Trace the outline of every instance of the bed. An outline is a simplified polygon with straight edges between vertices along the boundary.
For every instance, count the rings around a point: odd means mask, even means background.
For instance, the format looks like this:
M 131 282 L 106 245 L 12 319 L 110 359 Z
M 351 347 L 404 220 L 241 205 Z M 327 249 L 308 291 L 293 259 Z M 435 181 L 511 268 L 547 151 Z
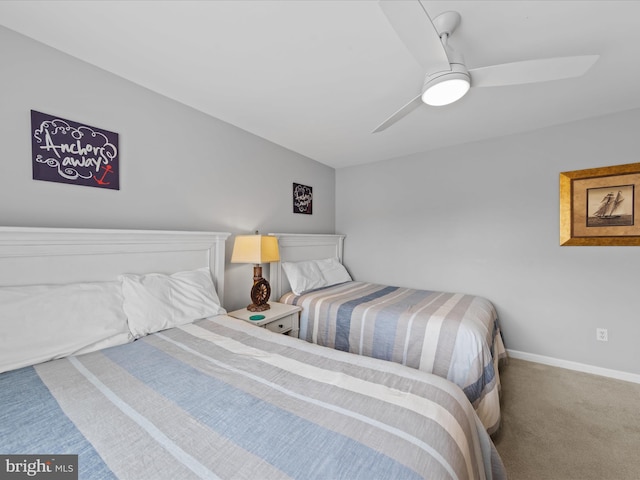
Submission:
M 400 365 L 329 349 L 253 326 L 226 315 L 220 301 L 224 296 L 225 233 L 22 228 L 0 227 L 0 448 L 0 475 L 31 467 L 74 473 L 81 479 L 299 478 L 304 479 L 371 479 L 382 478 L 479 479 L 506 479 L 504 468 L 490 438 L 461 389 L 445 379 Z
M 450 380 L 462 388 L 488 431 L 495 434 L 500 425 L 500 384 L 498 364 L 506 355 L 495 308 L 489 300 L 480 296 L 449 292 L 429 291 L 354 281 L 342 265 L 344 235 L 287 234 L 273 233 L 278 238 L 280 249 L 280 261 L 270 264 L 270 276 L 274 297 L 281 302 L 301 306 L 299 337 L 309 342 L 340 350 L 390 361 L 432 373 Z

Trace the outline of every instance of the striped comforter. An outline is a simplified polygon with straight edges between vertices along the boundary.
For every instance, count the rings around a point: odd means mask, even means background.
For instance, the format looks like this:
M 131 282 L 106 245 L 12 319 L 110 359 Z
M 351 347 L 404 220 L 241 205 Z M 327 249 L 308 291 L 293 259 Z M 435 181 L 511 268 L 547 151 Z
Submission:
M 76 357 L 70 357 L 0 374 L 0 454 L 79 454 L 79 479 L 169 479 L 212 478 L 257 479 L 286 478 L 313 479 L 463 479 L 506 478 L 493 444 L 461 390 L 444 379 L 395 364 L 323 348 L 262 329 L 224 315 L 146 336 L 132 343 Z
M 290 292 L 284 295 L 279 301 L 302 306 L 299 337 L 313 343 L 349 352 L 396 362 L 444 377 L 460 386 L 472 403 L 487 430 L 492 433 L 499 428 L 500 414 L 498 360 L 506 356 L 494 306 L 487 299 L 470 295 L 409 289 L 354 281 L 311 291 L 298 296 Z

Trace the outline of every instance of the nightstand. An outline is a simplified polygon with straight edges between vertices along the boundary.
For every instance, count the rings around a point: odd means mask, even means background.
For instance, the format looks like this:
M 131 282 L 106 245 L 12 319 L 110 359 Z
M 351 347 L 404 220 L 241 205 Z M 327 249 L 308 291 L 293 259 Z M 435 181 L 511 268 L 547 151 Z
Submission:
M 269 302 L 271 309 L 261 312 L 251 312 L 245 308 L 227 313 L 228 315 L 260 327 L 265 328 L 276 333 L 287 334 L 291 336 L 298 337 L 299 329 L 299 314 L 301 307 L 293 305 L 284 304 L 276 302 Z M 251 320 L 250 317 L 255 315 L 263 315 L 265 318 L 258 320 Z

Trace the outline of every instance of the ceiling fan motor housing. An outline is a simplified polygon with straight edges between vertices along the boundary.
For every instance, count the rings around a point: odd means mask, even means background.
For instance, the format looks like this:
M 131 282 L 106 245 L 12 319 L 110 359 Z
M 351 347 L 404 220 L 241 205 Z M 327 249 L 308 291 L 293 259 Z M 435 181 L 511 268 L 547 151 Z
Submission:
M 466 94 L 470 87 L 471 78 L 464 64 L 458 63 L 451 63 L 451 70 L 437 72 L 426 76 L 422 91 L 422 101 L 427 104 L 433 106 L 441 106 L 450 104 L 460 99 Z
M 463 54 L 456 51 L 449 44 L 448 40 L 460 23 L 460 15 L 456 12 L 445 12 L 437 17 L 434 21 L 437 30 L 444 50 L 449 62 L 451 69 L 427 74 L 423 86 L 421 99 L 425 104 L 433 106 L 442 106 L 450 104 L 460 99 L 468 92 L 471 82 L 471 77 L 465 65 Z

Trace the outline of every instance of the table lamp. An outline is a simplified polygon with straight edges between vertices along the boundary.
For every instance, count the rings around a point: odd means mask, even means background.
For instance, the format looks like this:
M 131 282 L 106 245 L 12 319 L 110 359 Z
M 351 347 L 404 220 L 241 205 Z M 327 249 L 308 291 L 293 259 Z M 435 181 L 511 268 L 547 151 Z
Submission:
M 270 305 L 267 303 L 270 297 L 271 289 L 267 280 L 262 277 L 262 270 L 261 263 L 275 262 L 280 260 L 277 238 L 273 236 L 264 236 L 256 233 L 255 235 L 239 235 L 235 237 L 234 245 L 231 259 L 231 263 L 249 263 L 254 264 L 253 286 L 250 293 L 252 304 L 246 306 L 248 310 L 254 312 L 261 312 L 269 309 Z

